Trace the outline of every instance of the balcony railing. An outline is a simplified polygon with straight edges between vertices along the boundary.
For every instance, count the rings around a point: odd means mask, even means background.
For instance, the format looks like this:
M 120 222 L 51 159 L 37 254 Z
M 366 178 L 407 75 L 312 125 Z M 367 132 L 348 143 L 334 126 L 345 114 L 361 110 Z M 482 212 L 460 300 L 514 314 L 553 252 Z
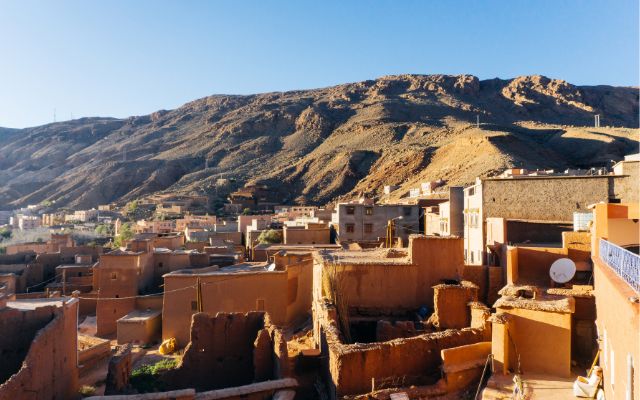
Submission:
M 640 293 L 640 256 L 603 239 L 600 239 L 599 248 L 599 255 L 600 259 L 614 270 L 618 276 L 628 283 L 636 292 Z

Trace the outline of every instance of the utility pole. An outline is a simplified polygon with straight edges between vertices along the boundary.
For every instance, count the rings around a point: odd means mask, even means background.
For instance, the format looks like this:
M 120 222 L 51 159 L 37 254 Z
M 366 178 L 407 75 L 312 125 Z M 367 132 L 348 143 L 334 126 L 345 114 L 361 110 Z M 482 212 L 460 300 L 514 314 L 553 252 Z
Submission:
M 55 124 L 56 120 L 56 108 L 54 108 L 53 115 L 53 121 Z
M 476 127 L 479 128 L 480 122 L 480 118 L 478 113 L 476 116 Z
M 594 126 L 597 128 L 601 127 L 600 126 L 600 115 L 598 114 L 597 113 L 594 117 Z

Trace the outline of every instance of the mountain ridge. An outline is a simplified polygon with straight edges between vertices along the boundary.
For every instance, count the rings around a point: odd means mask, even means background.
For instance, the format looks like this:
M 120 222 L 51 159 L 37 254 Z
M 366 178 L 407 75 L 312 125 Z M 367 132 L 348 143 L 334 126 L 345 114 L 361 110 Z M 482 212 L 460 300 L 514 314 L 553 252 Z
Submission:
M 239 183 L 252 180 L 265 181 L 281 192 L 282 202 L 322 204 L 341 196 L 363 193 L 380 196 L 383 184 L 400 184 L 404 189 L 420 180 L 444 178 L 451 184 L 469 183 L 476 176 L 486 176 L 509 166 L 566 168 L 600 165 L 638 149 L 638 89 L 608 86 L 574 86 L 567 82 L 538 75 L 518 77 L 510 80 L 497 79 L 481 80 L 471 75 L 417 75 L 403 74 L 315 89 L 245 95 L 213 95 L 190 101 L 177 108 L 129 118 L 90 117 L 17 130 L 0 130 L 0 208 L 10 208 L 50 200 L 61 206 L 83 208 L 114 201 L 124 201 L 158 191 L 219 193 L 216 183 L 219 178 L 232 177 Z M 602 124 L 619 127 L 592 129 L 594 115 L 600 113 Z M 476 116 L 480 117 L 481 127 L 475 128 Z

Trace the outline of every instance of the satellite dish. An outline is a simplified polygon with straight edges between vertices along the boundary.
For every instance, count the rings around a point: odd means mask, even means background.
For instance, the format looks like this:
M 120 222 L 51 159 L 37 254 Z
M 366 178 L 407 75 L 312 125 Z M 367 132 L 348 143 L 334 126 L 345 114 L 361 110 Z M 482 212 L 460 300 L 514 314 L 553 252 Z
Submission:
M 562 258 L 553 262 L 550 268 L 549 274 L 552 280 L 557 283 L 563 284 L 569 281 L 574 277 L 576 270 L 576 266 L 574 262 L 570 259 L 566 258 Z

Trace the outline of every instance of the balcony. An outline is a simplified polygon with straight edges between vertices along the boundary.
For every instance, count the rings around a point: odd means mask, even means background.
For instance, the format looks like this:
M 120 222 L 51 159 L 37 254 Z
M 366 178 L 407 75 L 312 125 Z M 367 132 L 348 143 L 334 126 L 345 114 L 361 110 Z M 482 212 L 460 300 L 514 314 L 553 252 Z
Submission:
M 618 276 L 629 284 L 636 292 L 640 293 L 640 256 L 629 251 L 621 247 L 600 238 L 599 247 L 599 255 L 600 259 L 615 271 Z

